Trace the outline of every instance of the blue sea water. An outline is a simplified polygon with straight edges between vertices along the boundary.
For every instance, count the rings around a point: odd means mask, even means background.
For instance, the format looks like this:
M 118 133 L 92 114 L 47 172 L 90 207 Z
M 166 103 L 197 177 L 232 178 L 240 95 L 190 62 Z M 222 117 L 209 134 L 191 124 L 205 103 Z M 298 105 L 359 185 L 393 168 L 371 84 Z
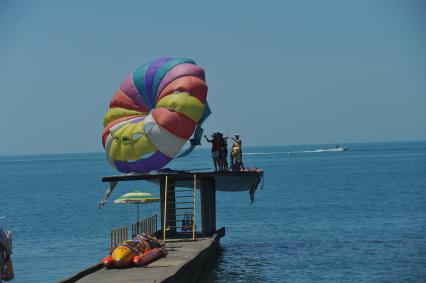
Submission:
M 226 235 L 221 242 L 222 247 L 219 257 L 205 273 L 201 282 L 426 282 L 426 142 L 406 142 L 402 143 L 377 143 L 351 144 L 348 152 L 323 152 L 317 150 L 328 145 L 257 147 L 245 147 L 245 166 L 263 168 L 265 172 L 264 189 L 258 189 L 255 202 L 251 205 L 248 193 L 217 192 L 217 227 L 226 226 Z M 80 269 L 96 263 L 108 253 L 109 232 L 112 228 L 130 224 L 136 221 L 136 207 L 131 205 L 114 205 L 110 202 L 102 209 L 96 208 L 107 186 L 101 182 L 101 176 L 117 174 L 106 162 L 102 153 L 84 154 L 13 156 L 0 156 L 0 225 L 14 232 L 14 248 L 13 257 L 16 279 L 12 282 L 54 282 L 67 277 Z M 192 156 L 172 162 L 169 167 L 176 169 L 212 169 L 208 149 L 194 151 Z M 144 182 L 129 182 L 119 184 L 111 196 L 111 200 L 131 190 L 140 190 L 159 194 L 157 186 Z M 141 216 L 148 216 L 159 211 L 158 203 L 141 207 Z

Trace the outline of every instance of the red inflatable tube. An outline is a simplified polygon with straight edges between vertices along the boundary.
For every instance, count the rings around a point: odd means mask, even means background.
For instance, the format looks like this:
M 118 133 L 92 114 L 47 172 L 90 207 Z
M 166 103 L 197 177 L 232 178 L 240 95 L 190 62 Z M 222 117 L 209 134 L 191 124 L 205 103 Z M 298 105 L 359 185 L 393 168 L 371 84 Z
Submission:
M 165 256 L 165 249 L 163 248 L 152 248 L 154 249 L 147 250 L 143 253 L 140 255 L 136 256 L 133 258 L 133 262 L 135 266 L 141 266 L 146 265 L 146 264 L 162 257 Z
M 113 264 L 112 257 L 110 256 L 106 257 L 102 260 L 102 262 L 104 266 L 104 267 L 108 269 L 113 267 Z

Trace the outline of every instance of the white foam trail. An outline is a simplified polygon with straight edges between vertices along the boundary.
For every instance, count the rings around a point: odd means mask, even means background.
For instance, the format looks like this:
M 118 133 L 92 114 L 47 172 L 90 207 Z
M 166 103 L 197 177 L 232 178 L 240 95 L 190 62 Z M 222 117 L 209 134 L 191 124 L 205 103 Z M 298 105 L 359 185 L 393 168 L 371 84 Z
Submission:
M 290 154 L 294 152 L 259 152 L 257 153 L 242 153 L 245 155 L 267 155 L 282 154 Z
M 312 152 L 343 152 L 344 150 L 344 148 L 331 148 L 329 149 L 319 149 Z
M 287 154 L 294 154 L 309 153 L 313 153 L 332 152 L 341 152 L 345 150 L 342 148 L 332 148 L 330 149 L 322 149 L 312 150 L 298 151 L 294 151 L 276 152 L 260 152 L 242 153 L 245 155 L 268 155 Z

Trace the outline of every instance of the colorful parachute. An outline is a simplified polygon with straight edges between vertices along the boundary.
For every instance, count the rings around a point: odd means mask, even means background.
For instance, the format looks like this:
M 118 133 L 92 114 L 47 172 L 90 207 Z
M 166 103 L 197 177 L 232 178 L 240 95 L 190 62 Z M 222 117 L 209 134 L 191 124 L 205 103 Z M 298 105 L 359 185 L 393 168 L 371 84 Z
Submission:
M 201 124 L 211 112 L 206 101 L 207 91 L 204 70 L 198 66 L 190 59 L 165 57 L 139 67 L 125 79 L 111 101 L 109 110 L 104 117 L 104 128 L 102 140 L 109 163 L 118 170 L 125 173 L 133 172 L 142 173 L 160 169 L 177 156 L 181 149 L 195 131 L 194 137 L 191 141 L 191 146 L 184 154 L 188 154 L 196 144 L 199 144 L 202 133 Z

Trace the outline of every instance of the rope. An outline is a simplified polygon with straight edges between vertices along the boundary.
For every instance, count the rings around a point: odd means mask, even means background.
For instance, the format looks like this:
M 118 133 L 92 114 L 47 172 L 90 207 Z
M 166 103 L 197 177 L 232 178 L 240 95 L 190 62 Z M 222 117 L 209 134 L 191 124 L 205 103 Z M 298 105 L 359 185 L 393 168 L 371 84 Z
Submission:
M 213 103 L 215 110 L 216 111 L 212 111 L 212 114 L 211 114 L 219 125 L 219 127 L 227 133 L 229 134 L 230 132 L 228 128 L 225 126 L 229 123 L 225 123 L 227 122 L 223 117 L 224 117 L 217 106 L 217 105 L 213 97 L 215 96 L 208 96 L 208 99 Z M 217 115 L 215 115 L 215 112 L 218 113 L 219 117 L 221 117 L 221 119 L 218 119 Z M 224 123 L 222 123 L 223 121 Z M 224 120 L 221 120 L 222 119 Z

